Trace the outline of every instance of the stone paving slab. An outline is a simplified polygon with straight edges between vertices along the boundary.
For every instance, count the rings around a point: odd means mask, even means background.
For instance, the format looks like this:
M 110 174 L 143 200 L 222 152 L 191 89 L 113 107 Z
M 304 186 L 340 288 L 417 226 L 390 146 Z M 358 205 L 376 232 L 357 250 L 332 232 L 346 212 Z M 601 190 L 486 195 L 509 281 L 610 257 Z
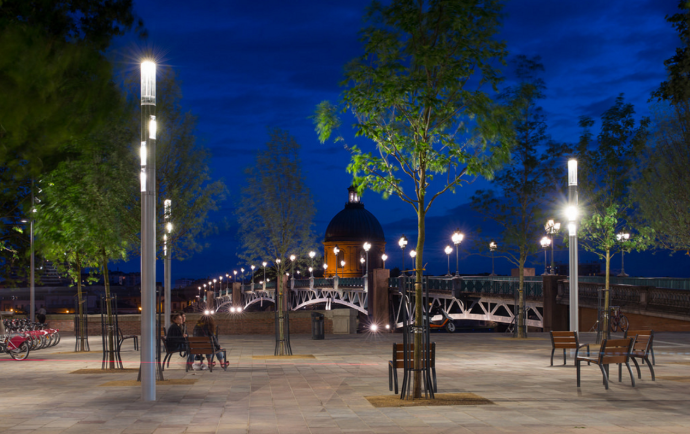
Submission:
M 431 339 L 437 343 L 437 370 L 439 393 L 472 393 L 493 401 L 494 405 L 432 407 L 374 408 L 364 397 L 388 394 L 388 366 L 392 343 L 401 341 L 400 334 L 328 336 L 326 340 L 315 341 L 304 335 L 292 336 L 293 352 L 313 355 L 315 359 L 254 359 L 258 355 L 272 354 L 274 342 L 270 336 L 221 336 L 221 342 L 228 350 L 229 370 L 184 372 L 184 360 L 176 356 L 165 373 L 166 379 L 194 379 L 194 384 L 158 385 L 156 403 L 141 402 L 138 387 L 98 387 L 105 382 L 135 380 L 136 373 L 69 375 L 76 370 L 101 368 L 100 353 L 66 354 L 74 345 L 74 338 L 64 338 L 58 347 L 31 352 L 30 360 L 19 362 L 0 354 L 0 433 L 277 433 L 600 433 L 605 432 L 690 433 L 690 393 L 687 382 L 677 380 L 690 377 L 690 333 L 659 333 L 655 339 L 657 382 L 652 382 L 647 367 L 642 367 L 642 377 L 633 389 L 627 376 L 619 383 L 613 367 L 609 391 L 605 390 L 597 366 L 582 366 L 582 388 L 576 388 L 574 366 L 570 356 L 565 367 L 557 356 L 551 368 L 548 334 L 531 333 L 529 341 L 504 340 L 505 335 L 433 333 Z M 125 368 L 138 368 L 139 353 L 128 347 L 122 353 Z M 91 338 L 92 351 L 101 348 L 99 340 Z M 594 334 L 583 334 L 583 341 L 593 342 Z

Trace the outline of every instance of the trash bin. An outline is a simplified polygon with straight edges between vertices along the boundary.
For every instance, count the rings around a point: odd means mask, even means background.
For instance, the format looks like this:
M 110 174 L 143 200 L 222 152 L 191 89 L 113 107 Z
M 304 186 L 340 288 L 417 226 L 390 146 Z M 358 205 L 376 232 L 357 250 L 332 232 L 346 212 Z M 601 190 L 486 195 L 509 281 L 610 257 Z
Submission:
M 324 340 L 324 315 L 314 311 L 311 315 L 312 321 L 312 340 Z

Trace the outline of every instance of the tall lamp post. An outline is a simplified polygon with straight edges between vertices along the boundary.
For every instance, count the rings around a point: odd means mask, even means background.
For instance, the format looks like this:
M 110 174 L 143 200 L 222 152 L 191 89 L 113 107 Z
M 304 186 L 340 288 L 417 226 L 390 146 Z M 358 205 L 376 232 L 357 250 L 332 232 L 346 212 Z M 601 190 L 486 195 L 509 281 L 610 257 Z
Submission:
M 414 275 L 416 276 L 417 271 L 415 262 L 415 258 L 417 254 L 416 250 L 412 249 L 409 253 L 412 259 L 412 263 L 414 268 Z
M 264 272 L 263 285 L 263 290 L 266 290 L 266 270 L 267 262 L 263 261 L 262 264 Z
M 148 60 L 141 63 L 141 146 L 140 150 L 141 168 L 140 174 L 141 206 L 141 305 L 142 309 L 141 322 L 141 350 L 140 357 L 141 365 L 142 401 L 156 401 L 155 352 L 155 333 L 156 255 L 156 167 L 155 163 L 157 126 L 156 121 L 156 64 Z
M 366 255 L 365 272 L 365 280 L 364 282 L 365 290 L 368 290 L 368 267 L 369 261 L 368 257 L 369 251 L 371 248 L 371 244 L 367 242 L 365 242 L 363 246 Z
M 408 243 L 408 241 L 405 235 L 404 235 L 399 239 L 398 244 L 402 250 L 402 264 L 401 275 L 405 275 L 404 270 L 404 266 L 405 248 Z
M 569 242 L 569 273 L 570 331 L 579 332 L 579 323 L 578 276 L 577 224 L 578 212 L 577 167 L 577 159 L 570 159 L 568 163 L 568 207 L 566 210 L 566 216 L 568 220 Z
M 547 275 L 549 274 L 547 262 L 547 251 L 550 244 L 551 246 L 551 239 L 545 236 L 541 239 L 540 243 L 542 247 L 544 250 L 545 259 L 544 266 L 544 273 L 541 275 Z
M 555 248 L 555 236 L 560 230 L 560 226 L 561 226 L 560 222 L 556 222 L 552 219 L 549 219 L 545 225 L 546 234 L 550 235 L 551 243 L 551 262 L 550 271 L 546 274 L 555 275 L 554 246 Z
M 163 247 L 164 251 L 164 303 L 165 329 L 166 331 L 170 328 L 171 308 L 171 257 L 172 253 L 171 248 L 171 235 L 173 227 L 171 219 L 171 200 L 167 198 L 164 202 L 164 214 L 165 230 Z
M 494 240 L 491 240 L 489 244 L 489 248 L 491 253 L 492 263 L 492 271 L 490 275 L 491 276 L 495 276 L 495 269 L 494 264 L 495 266 L 494 257 L 494 253 L 497 249 L 498 245 L 497 244 Z
M 382 254 L 381 258 L 383 262 L 383 267 L 385 270 L 385 263 L 388 258 L 388 257 L 385 253 L 383 254 Z
M 333 251 L 335 255 L 335 263 L 336 267 L 335 276 L 337 279 L 338 275 L 338 255 L 340 251 L 339 247 L 336 245 L 333 249 Z
M 621 232 L 616 235 L 617 240 L 621 243 L 622 247 L 621 248 L 621 273 L 616 276 L 621 277 L 627 277 L 629 276 L 625 273 L 624 266 L 624 262 L 625 244 L 630 238 L 630 234 L 625 232 Z
M 310 260 L 311 258 L 310 276 L 310 277 L 314 277 L 313 276 L 314 258 L 317 252 L 311 251 L 309 253 Z
M 446 246 L 444 250 L 447 256 L 448 269 L 447 276 L 451 276 L 450 269 L 450 254 L 451 254 L 453 250 L 451 246 Z
M 456 276 L 459 276 L 459 244 L 463 241 L 464 237 L 464 233 L 463 235 L 459 230 L 460 229 L 456 229 L 451 238 L 456 248 Z

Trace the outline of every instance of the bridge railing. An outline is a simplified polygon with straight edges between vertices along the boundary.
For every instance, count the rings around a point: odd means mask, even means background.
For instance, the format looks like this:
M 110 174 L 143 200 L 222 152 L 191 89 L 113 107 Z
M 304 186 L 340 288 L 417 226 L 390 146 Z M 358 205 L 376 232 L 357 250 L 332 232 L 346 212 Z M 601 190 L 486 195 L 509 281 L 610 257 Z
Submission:
M 670 289 L 686 290 L 690 291 L 690 279 L 684 278 L 655 278 L 633 277 L 624 277 L 610 276 L 610 285 L 628 285 L 642 287 L 652 287 Z M 605 284 L 605 280 L 604 276 L 579 276 L 579 282 L 584 283 Z
M 628 311 L 637 309 L 644 310 L 653 310 L 669 312 L 690 313 L 690 290 L 663 288 L 648 286 L 641 286 L 614 284 L 610 284 L 610 304 L 624 307 Z M 581 301 L 581 306 L 596 308 L 600 293 L 604 288 L 604 283 L 584 282 L 580 281 L 578 294 Z M 558 290 L 557 299 L 560 304 L 569 304 L 569 280 L 558 281 Z
M 473 293 L 491 295 L 503 297 L 513 297 L 516 293 L 519 287 L 519 280 L 517 277 L 495 276 L 464 276 L 456 278 L 444 276 L 435 277 L 426 275 L 423 279 L 423 288 L 428 287 L 430 291 L 446 291 L 450 292 L 457 288 L 464 293 Z M 543 298 L 543 289 L 542 278 L 539 276 L 529 276 L 524 278 L 524 289 L 526 298 L 535 299 Z M 414 277 L 409 276 L 404 278 L 400 277 L 389 278 L 389 288 L 394 289 L 401 289 L 403 280 L 408 291 L 414 290 Z

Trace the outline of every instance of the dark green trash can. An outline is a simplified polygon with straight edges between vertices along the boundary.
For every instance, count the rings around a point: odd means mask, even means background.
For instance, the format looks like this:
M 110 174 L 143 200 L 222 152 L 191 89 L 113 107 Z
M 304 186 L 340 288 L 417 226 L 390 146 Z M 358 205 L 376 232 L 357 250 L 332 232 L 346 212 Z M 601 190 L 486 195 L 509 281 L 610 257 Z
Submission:
M 311 315 L 312 323 L 312 340 L 324 340 L 324 315 L 314 311 Z

